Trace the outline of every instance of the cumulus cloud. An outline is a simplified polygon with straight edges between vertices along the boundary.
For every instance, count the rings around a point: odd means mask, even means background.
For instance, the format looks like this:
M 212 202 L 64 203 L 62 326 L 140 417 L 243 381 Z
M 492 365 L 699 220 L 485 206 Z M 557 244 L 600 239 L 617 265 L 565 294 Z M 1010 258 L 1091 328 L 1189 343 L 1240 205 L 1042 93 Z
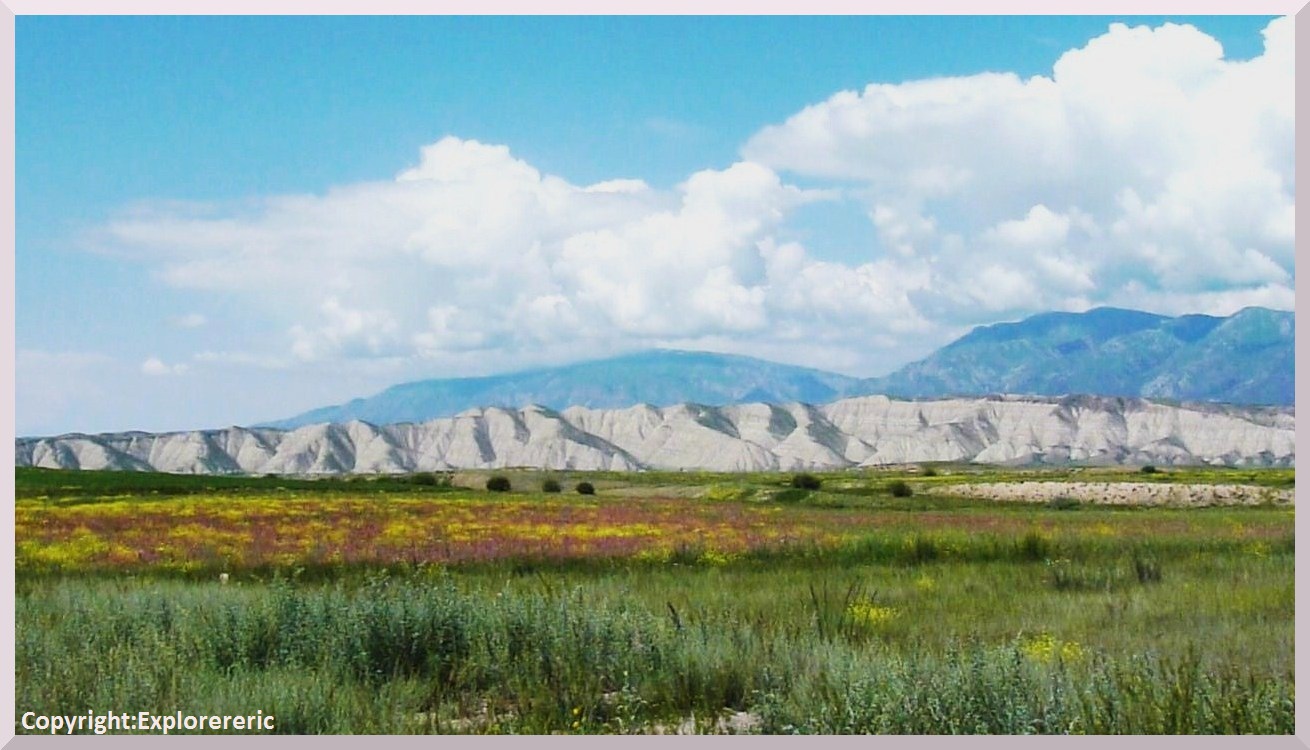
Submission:
M 501 146 L 448 137 L 422 149 L 419 163 L 390 181 L 340 187 L 320 196 L 279 196 L 228 209 L 158 206 L 119 216 L 98 237 L 108 247 L 158 265 L 158 276 L 171 285 L 245 296 L 282 321 L 279 344 L 292 360 L 308 363 L 353 358 L 453 358 L 475 352 L 516 350 L 541 353 L 577 349 L 577 342 L 595 342 L 601 350 L 663 344 L 723 333 L 771 340 L 786 316 L 828 319 L 838 310 L 851 327 L 842 336 L 845 345 L 861 345 L 868 333 L 917 318 L 904 295 L 889 289 L 873 265 L 860 271 L 854 284 L 843 278 L 847 270 L 816 262 L 799 246 L 775 253 L 775 235 L 796 206 L 830 198 L 832 193 L 787 185 L 772 169 L 749 161 L 697 172 L 670 190 L 657 190 L 640 180 L 622 178 L 581 186 L 537 170 Z M 208 361 L 278 362 L 276 355 L 207 352 Z M 840 284 L 820 290 L 826 279 Z
M 151 376 L 158 376 L 181 375 L 186 373 L 189 369 L 188 365 L 180 363 L 169 365 L 157 357 L 152 356 L 143 361 L 140 368 L 142 373 Z
M 884 253 L 930 260 L 932 281 L 915 299 L 919 310 L 956 319 L 991 318 L 1001 311 L 1026 311 L 1132 299 L 1151 309 L 1184 298 L 1202 311 L 1230 313 L 1234 304 L 1250 299 L 1291 301 L 1293 265 L 1293 20 L 1285 17 L 1267 25 L 1263 53 L 1248 61 L 1226 60 L 1219 42 L 1189 25 L 1111 26 L 1108 32 L 1059 57 L 1050 75 L 1025 79 L 1003 72 L 868 86 L 861 91 L 843 91 L 755 134 L 743 147 L 743 156 L 786 174 L 851 183 L 866 200 Z
M 873 375 L 929 350 L 968 326 L 1043 310 L 1118 304 L 1169 312 L 1230 313 L 1246 303 L 1290 308 L 1293 273 L 1292 20 L 1270 23 L 1262 55 L 1247 61 L 1226 60 L 1217 42 L 1189 25 L 1119 26 L 1058 58 L 1050 74 L 1026 79 L 1005 72 L 872 85 L 839 93 L 751 136 L 735 164 L 699 170 L 667 190 L 622 175 L 586 186 L 543 172 L 504 146 L 449 136 L 422 148 L 416 163 L 389 179 L 339 186 L 320 194 L 267 196 L 223 205 L 160 203 L 135 207 L 108 222 L 94 237 L 99 247 L 152 264 L 165 284 L 239 298 L 269 322 L 244 351 L 201 352 L 194 363 L 279 369 L 323 363 L 441 360 L 443 372 L 459 366 L 500 368 L 600 355 L 645 346 L 713 346 Z M 874 242 L 839 259 L 815 257 L 788 229 L 798 206 L 839 196 L 866 214 Z M 150 375 L 183 372 L 154 358 L 141 366 Z M 203 315 L 179 317 L 178 326 L 202 326 Z

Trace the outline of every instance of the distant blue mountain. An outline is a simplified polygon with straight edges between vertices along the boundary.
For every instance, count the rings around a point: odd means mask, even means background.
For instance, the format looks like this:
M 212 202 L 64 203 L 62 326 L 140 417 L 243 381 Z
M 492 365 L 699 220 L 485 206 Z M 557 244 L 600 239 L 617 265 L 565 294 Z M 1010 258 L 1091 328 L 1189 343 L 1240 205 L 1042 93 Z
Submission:
M 736 355 L 668 350 L 654 350 L 566 366 L 485 377 L 427 380 L 393 386 L 373 396 L 315 410 L 265 425 L 284 428 L 327 422 L 343 422 L 357 419 L 375 424 L 423 421 L 453 415 L 473 407 L 500 406 L 520 408 L 534 403 L 559 410 L 575 404 L 595 408 L 620 408 L 642 403 L 660 406 L 689 402 L 711 405 L 756 402 L 795 402 L 822 403 L 839 398 L 860 382 L 857 378 Z
M 598 408 L 620 408 L 640 403 L 662 406 L 690 402 L 716 406 L 737 403 L 822 403 L 849 396 L 875 394 L 914 398 L 1002 393 L 1040 395 L 1086 394 L 1242 404 L 1292 405 L 1294 401 L 1294 314 L 1250 307 L 1227 318 L 1199 315 L 1172 317 L 1116 308 L 1100 308 L 1081 313 L 1044 313 L 1020 321 L 979 327 L 933 354 L 884 377 L 861 379 L 742 356 L 700 352 L 654 350 L 565 366 L 486 377 L 426 380 L 393 386 L 373 396 L 315 410 L 264 425 L 285 428 L 325 422 L 365 421 L 375 424 L 415 422 L 450 416 L 474 407 L 543 405 L 557 410 L 576 405 Z
M 1055 395 L 1074 393 L 1243 404 L 1293 405 L 1294 401 L 1294 313 L 1251 307 L 1226 318 L 1201 315 L 1170 317 L 1114 308 L 1098 308 L 1082 313 L 1044 313 L 1021 321 L 980 327 L 938 351 L 887 376 L 863 381 L 854 392 L 914 397 L 1000 393 Z

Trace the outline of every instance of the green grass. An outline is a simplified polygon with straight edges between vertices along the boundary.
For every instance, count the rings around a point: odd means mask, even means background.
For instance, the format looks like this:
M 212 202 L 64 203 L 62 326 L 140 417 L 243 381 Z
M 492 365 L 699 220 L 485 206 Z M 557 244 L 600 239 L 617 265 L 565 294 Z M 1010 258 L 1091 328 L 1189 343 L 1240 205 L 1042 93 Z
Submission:
M 220 495 L 263 494 L 282 491 L 333 494 L 438 493 L 451 491 L 450 475 L 428 472 L 405 475 L 360 475 L 301 478 L 278 476 L 187 475 L 150 472 L 106 471 L 85 471 L 16 467 L 15 496 L 19 499 L 39 498 L 60 499 L 120 497 L 127 496 L 144 498 L 192 495 Z
M 712 559 L 694 547 L 660 559 L 503 560 L 452 567 L 422 565 L 267 568 L 234 572 L 223 585 L 212 570 L 181 577 L 164 572 L 20 572 L 16 598 L 16 709 L 49 714 L 107 710 L 275 715 L 279 733 L 589 733 L 666 731 L 690 721 L 698 731 L 727 731 L 721 717 L 745 711 L 750 730 L 771 733 L 1292 733 L 1293 721 L 1294 515 L 1286 508 L 1146 509 L 993 504 L 924 496 L 917 489 L 929 481 L 960 481 L 956 467 L 936 466 L 936 478 L 905 472 L 824 474 L 820 491 L 790 489 L 788 475 L 618 475 L 553 472 L 566 487 L 584 476 L 612 503 L 629 489 L 686 488 L 686 501 L 885 518 L 876 529 L 836 544 L 775 548 Z M 213 478 L 20 472 L 18 496 L 57 505 L 123 496 L 166 504 L 165 492 L 262 493 L 277 485 L 301 497 L 337 484 L 315 480 Z M 456 476 L 453 490 L 389 479 L 360 481 L 355 493 L 430 492 L 435 503 L 488 494 L 468 487 L 487 473 Z M 912 498 L 892 498 L 883 488 L 896 477 L 916 486 Z M 539 487 L 533 472 L 507 472 L 515 487 Z M 976 482 L 1020 475 L 1015 470 L 970 473 Z M 1182 482 L 1226 476 L 1203 468 Z M 531 502 L 533 497 L 509 492 L 504 502 Z
M 360 494 L 450 490 L 450 485 L 481 491 L 492 473 L 508 476 L 514 487 L 538 487 L 549 477 L 570 488 L 579 481 L 591 481 L 600 492 L 642 488 L 698 489 L 735 486 L 765 495 L 791 487 L 792 472 L 721 473 L 692 471 L 606 472 L 550 471 L 523 469 L 488 471 L 428 472 L 406 475 L 354 475 L 313 478 L 276 476 L 182 475 L 147 472 L 83 471 L 17 467 L 15 495 L 19 498 L 102 497 L 106 496 L 265 493 L 278 490 Z M 1278 488 L 1294 487 L 1294 469 L 1250 469 L 1215 467 L 1161 467 L 1155 474 L 1143 474 L 1133 468 L 1117 467 L 1012 468 L 967 464 L 933 464 L 931 477 L 920 467 L 890 467 L 812 473 L 822 481 L 822 494 L 837 496 L 890 496 L 889 483 L 906 480 L 918 495 L 919 489 L 962 483 L 1026 481 L 1148 482 L 1167 483 L 1244 484 Z M 918 503 L 926 498 L 909 498 Z
M 1048 563 L 1006 559 L 990 562 L 878 561 L 854 564 L 851 554 L 800 562 L 781 555 L 718 566 L 615 564 L 551 570 L 503 565 L 462 570 L 420 569 L 397 575 L 354 571 L 328 582 L 246 578 L 232 583 L 62 577 L 24 586 L 17 600 L 19 710 L 72 713 L 125 705 L 133 710 L 274 713 L 283 732 L 550 731 L 636 731 L 733 710 L 753 712 L 765 732 L 1007 732 L 1291 732 L 1293 594 L 1290 550 L 1255 556 L 1243 550 L 1156 550 L 1162 580 L 1142 583 L 1132 572 L 1132 556 L 1090 556 L 1079 565 L 1114 582 L 1113 586 L 1058 587 Z M 1024 648 L 1041 634 L 1078 647 L 1078 660 L 1034 660 Z M 869 626 L 852 616 L 852 605 L 865 601 L 896 612 L 887 622 Z

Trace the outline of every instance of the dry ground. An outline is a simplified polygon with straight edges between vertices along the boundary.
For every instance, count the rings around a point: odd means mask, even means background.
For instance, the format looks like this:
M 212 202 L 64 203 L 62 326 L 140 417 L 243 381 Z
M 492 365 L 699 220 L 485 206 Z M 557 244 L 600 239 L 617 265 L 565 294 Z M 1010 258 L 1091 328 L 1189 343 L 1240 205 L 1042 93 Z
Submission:
M 931 488 L 928 492 L 1004 501 L 1023 501 L 1041 503 L 1064 497 L 1091 504 L 1196 507 L 1263 504 L 1290 505 L 1294 503 L 1294 490 L 1243 485 L 1193 484 L 1174 484 L 1139 482 L 1058 482 L 1026 481 L 954 485 Z

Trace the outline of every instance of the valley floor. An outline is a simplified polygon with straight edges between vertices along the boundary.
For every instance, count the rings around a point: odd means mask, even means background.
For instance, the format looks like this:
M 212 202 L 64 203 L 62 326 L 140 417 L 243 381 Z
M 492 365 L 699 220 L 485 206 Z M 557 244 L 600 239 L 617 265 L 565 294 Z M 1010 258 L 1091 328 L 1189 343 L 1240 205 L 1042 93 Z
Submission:
M 129 711 L 275 715 L 278 733 L 648 733 L 652 732 L 875 733 L 1287 733 L 1293 732 L 1294 515 L 1282 494 L 1294 484 L 1293 470 L 1005 470 L 945 466 L 818 475 L 819 489 L 791 487 L 792 475 L 506 473 L 510 492 L 488 493 L 486 473 L 308 481 L 19 470 L 17 490 L 17 709 L 45 714 Z M 1103 504 L 1081 487 L 1127 483 L 1220 495 L 1239 485 L 1259 502 L 1222 507 L 1143 507 Z M 1075 482 L 1032 503 L 966 498 L 979 486 Z M 594 484 L 596 495 L 577 494 L 579 481 Z M 540 492 L 548 478 L 565 491 Z

